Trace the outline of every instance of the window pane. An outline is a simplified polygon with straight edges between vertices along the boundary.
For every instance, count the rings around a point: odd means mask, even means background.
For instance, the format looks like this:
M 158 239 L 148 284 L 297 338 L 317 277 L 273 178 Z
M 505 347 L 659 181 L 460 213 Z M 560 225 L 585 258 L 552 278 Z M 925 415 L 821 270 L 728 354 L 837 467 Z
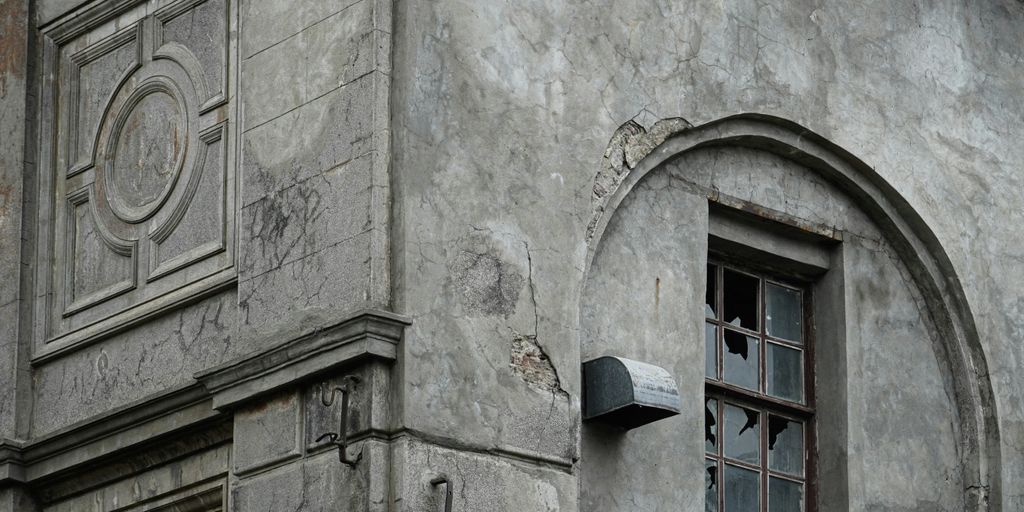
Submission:
M 705 304 L 705 315 L 709 318 L 717 318 L 717 267 L 713 265 L 707 265 L 707 278 Z
M 723 484 L 724 490 L 724 510 L 731 511 L 759 511 L 759 499 L 760 495 L 759 486 L 759 476 L 757 472 L 726 464 Z
M 768 426 L 768 460 L 770 469 L 796 476 L 803 476 L 804 450 L 804 439 L 802 423 L 778 416 L 770 415 Z
M 768 283 L 765 290 L 766 310 L 766 334 L 780 338 L 797 342 L 801 341 L 802 325 L 802 312 L 800 296 L 800 292 Z
M 758 330 L 758 319 L 759 315 L 758 300 L 758 293 L 759 279 L 751 276 L 725 269 L 723 277 L 724 299 L 724 321 L 751 330 Z
M 718 435 L 718 402 L 714 399 L 706 399 L 705 416 L 706 452 L 717 453 Z
M 801 402 L 803 397 L 803 375 L 802 352 L 799 350 L 768 342 L 766 357 L 766 369 L 767 393 L 772 396 L 794 401 Z
M 705 512 L 718 512 L 718 469 L 716 461 L 706 460 L 705 487 L 705 503 L 706 501 Z
M 712 324 L 706 323 L 705 332 L 706 336 L 706 377 L 718 380 L 717 371 L 717 327 Z
M 802 512 L 803 502 L 803 495 L 802 484 L 773 477 L 770 477 L 768 502 L 769 506 L 769 512 Z
M 759 339 L 726 329 L 724 333 L 724 341 L 725 347 L 723 355 L 724 375 L 724 381 L 749 389 L 759 391 Z
M 758 464 L 760 460 L 759 453 L 760 444 L 759 411 L 738 407 L 727 403 L 724 407 L 724 413 L 725 419 L 723 437 L 724 454 L 728 457 L 753 464 Z

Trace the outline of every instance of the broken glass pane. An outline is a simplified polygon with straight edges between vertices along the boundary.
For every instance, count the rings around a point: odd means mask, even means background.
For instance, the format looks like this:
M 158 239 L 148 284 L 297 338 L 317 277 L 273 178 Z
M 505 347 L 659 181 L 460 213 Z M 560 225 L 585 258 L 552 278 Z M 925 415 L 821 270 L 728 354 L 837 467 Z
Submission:
M 705 488 L 705 512 L 717 512 L 718 508 L 718 470 L 716 461 L 706 459 Z
M 706 323 L 705 331 L 706 345 L 706 377 L 713 379 L 717 379 L 717 328 L 714 324 Z
M 709 318 L 717 318 L 717 273 L 716 271 L 717 267 L 709 264 L 707 267 L 707 278 L 705 302 L 705 315 Z
M 718 424 L 717 420 L 718 412 L 718 402 L 714 399 L 706 399 L 705 414 L 705 425 L 706 451 L 714 453 L 717 453 L 717 440 Z
M 802 324 L 802 314 L 800 292 L 795 290 L 768 283 L 765 290 L 766 310 L 766 330 L 768 335 L 797 342 L 801 342 Z
M 768 426 L 768 463 L 771 470 L 798 476 L 803 476 L 804 448 L 803 423 L 770 414 Z
M 803 507 L 803 487 L 800 483 L 788 481 L 780 478 L 770 477 L 768 503 L 770 512 L 801 512 Z
M 726 329 L 724 333 L 724 350 L 723 354 L 724 380 L 729 383 L 753 390 L 759 390 L 759 339 Z
M 758 511 L 760 494 L 759 487 L 759 476 L 757 472 L 726 464 L 723 484 L 724 492 L 724 498 L 723 509 L 730 511 Z
M 773 343 L 768 343 L 766 355 L 766 369 L 767 393 L 772 396 L 802 403 L 803 393 L 803 382 L 802 351 Z
M 748 275 L 725 269 L 723 274 L 724 306 L 724 320 L 730 324 L 752 330 L 758 330 L 758 293 L 759 279 Z
M 759 417 L 758 411 L 735 406 L 725 403 L 724 410 L 725 419 L 723 437 L 723 446 L 725 456 L 753 464 L 758 464 L 760 460 L 759 453 L 760 442 Z

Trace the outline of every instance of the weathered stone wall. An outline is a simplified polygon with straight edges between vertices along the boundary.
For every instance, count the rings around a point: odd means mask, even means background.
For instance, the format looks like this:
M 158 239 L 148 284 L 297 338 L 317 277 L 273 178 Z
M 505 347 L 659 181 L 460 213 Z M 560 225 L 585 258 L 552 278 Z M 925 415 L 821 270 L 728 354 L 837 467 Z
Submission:
M 192 374 L 252 350 L 261 334 L 291 324 L 303 310 L 347 310 L 388 303 L 386 240 L 387 58 L 379 53 L 387 33 L 376 27 L 382 8 L 372 1 L 312 4 L 293 17 L 291 6 L 209 0 L 202 2 L 151 2 L 109 14 L 102 10 L 113 2 L 90 3 L 77 18 L 46 17 L 55 8 L 50 1 L 39 4 L 44 65 L 56 71 L 41 87 L 52 98 L 40 107 L 44 129 L 39 152 L 61 176 L 40 179 L 41 220 L 25 230 L 38 245 L 37 286 L 39 296 L 59 297 L 34 303 L 35 331 L 22 331 L 34 340 L 36 402 L 31 427 L 36 436 L 121 405 L 191 382 Z M 116 170 L 136 160 L 154 168 L 170 184 L 128 181 L 102 171 L 108 160 Z M 161 145 L 163 131 L 181 136 L 182 154 L 122 154 Z M 77 223 L 64 222 L 64 204 L 48 200 L 52 190 L 71 195 Z M 169 94 L 131 93 L 166 82 Z M 66 99 L 77 99 L 83 107 L 64 113 Z M 122 116 L 127 129 L 106 128 Z M 75 61 L 82 71 L 65 71 Z M 121 242 L 124 254 L 110 250 Z M 70 168 L 66 181 L 59 169 Z
M 20 434 L 15 403 L 25 392 L 17 392 L 19 382 L 26 382 L 28 351 L 19 346 L 17 338 L 22 318 L 20 314 L 22 255 L 21 227 L 26 209 L 23 203 L 26 188 L 25 183 L 33 167 L 31 159 L 26 158 L 32 135 L 31 127 L 28 123 L 35 97 L 31 90 L 31 73 L 34 68 L 29 51 L 28 37 L 29 1 L 10 1 L 0 6 L 0 242 L 0 326 L 0 382 L 0 388 L 6 391 L 0 399 L 0 436 L 15 437 Z
M 879 3 L 809 0 L 781 2 L 362 0 L 7 0 L 0 4 L 0 510 L 315 510 L 335 508 L 418 511 L 437 506 L 453 490 L 455 510 L 700 510 L 701 356 L 699 307 L 711 204 L 728 200 L 830 237 L 831 270 L 821 279 L 823 331 L 838 341 L 822 358 L 820 426 L 839 433 L 822 441 L 822 479 L 840 486 L 823 507 L 882 510 L 1016 510 L 1024 507 L 1024 376 L 1021 246 L 1024 147 L 1013 139 L 1024 125 L 1024 4 L 1016 0 Z M 684 414 L 624 435 L 581 422 L 580 361 L 611 352 L 669 368 L 682 391 Z M 844 175 L 822 173 L 813 157 L 752 146 L 705 148 L 659 166 L 637 184 L 629 179 L 645 157 L 668 158 L 672 142 L 693 127 L 741 113 L 766 114 L 815 132 L 796 136 L 885 181 L 882 207 L 871 194 L 851 198 Z M 338 385 L 357 375 L 348 422 L 350 467 L 319 434 L 339 430 L 339 407 L 323 405 L 323 389 Z M 909 225 L 933 240 L 901 239 Z
M 425 364 L 406 367 L 405 399 L 407 424 L 441 435 L 462 424 L 459 438 L 481 447 L 517 446 L 571 459 L 576 435 L 575 406 L 556 395 L 532 397 L 509 364 L 518 334 L 536 335 L 570 397 L 578 397 L 579 338 L 587 332 L 578 322 L 577 297 L 585 270 L 594 177 L 606 167 L 605 150 L 616 129 L 630 119 L 647 129 L 658 119 L 680 116 L 697 125 L 741 112 L 764 113 L 795 121 L 863 160 L 898 190 L 936 233 L 964 287 L 983 342 L 998 411 L 1002 477 L 999 500 L 1006 511 L 1024 506 L 1018 483 L 1024 466 L 1024 418 L 1017 412 L 1024 388 L 1017 371 L 1024 354 L 1016 340 L 1024 323 L 1015 302 L 1020 288 L 1018 213 L 1023 200 L 1018 170 L 1024 165 L 1024 152 L 1012 135 L 1024 120 L 1020 40 L 1024 39 L 1024 5 L 1014 0 L 969 3 L 743 2 L 397 2 L 396 8 L 394 123 L 396 308 L 414 319 L 405 354 Z M 488 258 L 492 279 L 467 288 L 455 271 L 466 258 Z M 895 510 L 925 505 L 880 484 L 869 489 L 884 494 L 875 505 Z M 812 196 L 780 197 L 806 217 L 833 207 Z M 517 433 L 539 422 L 549 426 L 526 443 Z M 472 298 L 489 291 L 495 307 L 474 308 Z M 519 295 L 498 291 L 521 279 Z M 867 487 L 849 492 L 869 496 Z
M 147 500 L 172 499 L 199 480 L 220 479 L 223 493 L 194 502 L 196 507 L 228 506 L 230 485 L 239 485 L 238 500 L 247 499 L 238 474 L 252 476 L 251 468 L 230 466 L 229 457 L 244 457 L 260 439 L 247 434 L 246 413 L 239 413 L 238 432 L 248 444 L 233 444 L 235 407 L 217 410 L 195 374 L 353 317 L 360 309 L 389 307 L 390 2 L 366 0 L 295 3 L 227 0 L 5 1 L 0 9 L 0 237 L 0 323 L 3 327 L 0 387 L 0 487 L 16 482 L 45 508 L 105 510 Z M 329 478 L 325 500 L 367 500 L 365 492 L 338 487 Z M 309 377 L 301 372 L 278 386 L 297 394 Z M 374 478 L 386 478 L 387 458 L 376 457 Z M 334 361 L 382 352 L 374 345 Z M 5 511 L 22 496 L 4 489 Z M 210 448 L 225 456 L 218 462 L 202 462 Z M 146 476 L 148 470 L 176 473 L 172 479 Z M 98 489 L 70 502 L 66 498 L 88 488 Z M 322 447 L 311 459 L 331 459 Z M 307 464 L 305 448 L 295 469 Z

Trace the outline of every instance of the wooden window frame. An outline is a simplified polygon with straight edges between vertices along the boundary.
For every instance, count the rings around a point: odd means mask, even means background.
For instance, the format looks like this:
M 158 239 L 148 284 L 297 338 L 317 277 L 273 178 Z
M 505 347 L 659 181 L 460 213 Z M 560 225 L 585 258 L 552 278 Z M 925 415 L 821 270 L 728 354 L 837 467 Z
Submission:
M 768 512 L 768 494 L 769 476 L 804 484 L 804 512 L 816 512 L 816 467 L 814 454 L 816 450 L 815 420 L 813 310 L 812 283 L 768 268 L 757 268 L 724 255 L 712 254 L 707 261 L 708 269 L 714 265 L 716 318 L 704 317 L 705 332 L 708 324 L 716 325 L 716 379 L 705 376 L 705 405 L 708 399 L 715 399 L 717 406 L 716 416 L 718 423 L 715 427 L 718 440 L 714 455 L 705 450 L 705 463 L 713 461 L 717 468 L 718 512 L 733 512 L 724 509 L 724 472 L 726 464 L 758 472 L 760 493 L 758 511 Z M 804 443 L 803 479 L 768 469 L 768 414 L 800 421 L 803 425 Z M 767 395 L 766 358 L 769 342 L 792 348 L 799 348 L 803 356 L 803 404 Z M 726 403 L 759 411 L 759 463 L 754 465 L 726 457 L 723 449 L 724 408 Z M 767 335 L 765 292 L 768 283 L 801 291 L 802 344 Z M 758 392 L 724 382 L 724 334 L 726 328 L 758 339 Z M 724 269 L 758 278 L 757 309 L 759 317 L 756 331 L 729 324 L 724 317 Z

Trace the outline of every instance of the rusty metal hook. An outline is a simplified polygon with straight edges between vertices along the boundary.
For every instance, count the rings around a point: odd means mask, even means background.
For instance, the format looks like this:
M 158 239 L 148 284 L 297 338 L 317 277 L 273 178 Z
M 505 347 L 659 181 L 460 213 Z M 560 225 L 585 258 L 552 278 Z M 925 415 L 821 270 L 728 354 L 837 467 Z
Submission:
M 358 377 L 349 375 L 343 378 L 344 383 L 342 387 L 334 387 L 331 391 L 330 399 L 326 397 L 326 387 L 322 384 L 318 385 L 321 403 L 326 407 L 333 406 L 336 396 L 340 391 L 342 399 L 342 409 L 340 423 L 338 432 L 328 432 L 321 435 L 316 439 L 317 444 L 327 438 L 330 444 L 335 445 L 338 449 L 340 462 L 350 467 L 354 467 L 362 458 L 362 451 L 353 459 L 348 458 L 347 450 L 349 442 L 347 432 L 349 402 L 350 396 L 355 387 L 360 381 Z
M 451 480 L 446 475 L 442 474 L 431 480 L 430 484 L 435 487 L 444 484 L 445 488 L 444 512 L 452 512 L 453 492 L 453 488 Z
M 325 392 L 322 384 L 318 385 L 321 402 L 325 407 L 331 407 L 333 404 L 335 399 L 338 392 L 344 393 L 347 391 L 340 387 L 335 386 L 331 391 L 330 399 L 326 398 L 326 392 Z

